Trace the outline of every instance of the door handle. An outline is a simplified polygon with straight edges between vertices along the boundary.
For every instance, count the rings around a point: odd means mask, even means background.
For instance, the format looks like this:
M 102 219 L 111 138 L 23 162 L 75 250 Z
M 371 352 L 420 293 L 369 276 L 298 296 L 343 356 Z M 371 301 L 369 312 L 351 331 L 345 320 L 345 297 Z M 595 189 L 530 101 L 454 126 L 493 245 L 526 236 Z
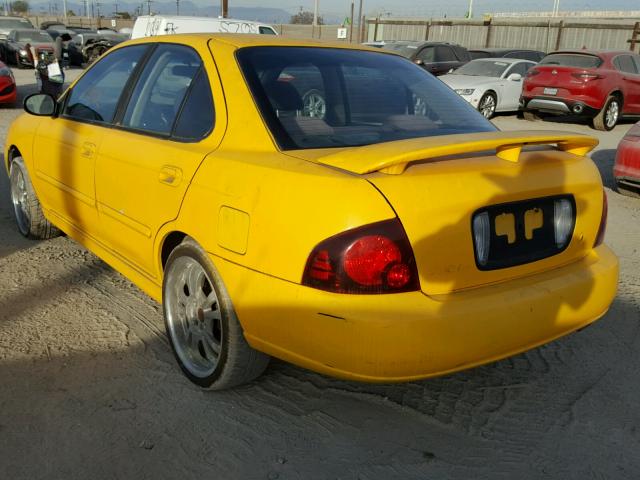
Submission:
M 182 177 L 182 171 L 180 168 L 172 166 L 163 166 L 160 171 L 159 180 L 162 183 L 173 186 L 176 186 L 180 184 Z
M 81 151 L 81 155 L 84 157 L 88 158 L 92 158 L 95 154 L 96 149 L 96 145 L 90 142 L 85 142 L 82 144 Z

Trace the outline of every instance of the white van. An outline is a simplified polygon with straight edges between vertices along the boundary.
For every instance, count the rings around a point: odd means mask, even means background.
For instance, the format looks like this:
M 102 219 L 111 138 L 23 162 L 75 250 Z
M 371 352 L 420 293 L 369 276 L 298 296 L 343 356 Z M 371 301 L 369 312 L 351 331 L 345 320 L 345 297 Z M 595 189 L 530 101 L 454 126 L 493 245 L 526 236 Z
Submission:
M 147 15 L 137 17 L 133 27 L 131 37 L 132 39 L 159 35 L 186 33 L 200 33 L 204 32 L 219 33 L 240 33 L 265 34 L 278 35 L 272 26 L 256 22 L 226 18 L 195 17 L 183 16 Z

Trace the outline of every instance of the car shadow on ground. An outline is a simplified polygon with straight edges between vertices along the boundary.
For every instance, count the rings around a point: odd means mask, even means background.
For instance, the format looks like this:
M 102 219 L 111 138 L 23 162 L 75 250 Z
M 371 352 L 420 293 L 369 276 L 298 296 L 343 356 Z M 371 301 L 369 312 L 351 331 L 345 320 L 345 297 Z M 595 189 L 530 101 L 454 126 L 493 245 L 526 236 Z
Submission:
M 600 172 L 604 186 L 613 190 L 617 189 L 613 173 L 613 167 L 615 162 L 615 158 L 617 150 L 613 149 L 604 149 L 593 152 L 590 156 L 598 168 Z

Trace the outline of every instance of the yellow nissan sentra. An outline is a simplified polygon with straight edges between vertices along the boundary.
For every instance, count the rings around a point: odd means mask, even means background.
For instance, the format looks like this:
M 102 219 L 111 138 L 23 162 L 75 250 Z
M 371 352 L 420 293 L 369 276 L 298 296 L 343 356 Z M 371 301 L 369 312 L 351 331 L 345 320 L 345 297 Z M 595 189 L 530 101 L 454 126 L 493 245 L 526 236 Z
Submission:
M 586 154 L 598 143 L 592 137 L 554 132 L 500 132 L 443 83 L 402 57 L 372 49 L 259 36 L 202 34 L 161 36 L 124 43 L 105 54 L 57 100 L 39 93 L 25 100 L 26 112 L 10 128 L 5 156 L 18 229 L 29 238 L 49 238 L 63 232 L 91 250 L 163 305 L 167 334 L 179 365 L 189 379 L 202 387 L 221 389 L 247 382 L 263 373 L 270 355 L 331 376 L 371 382 L 413 381 L 465 369 L 525 351 L 590 324 L 606 312 L 616 293 L 619 262 L 603 242 L 607 208 L 599 172 Z

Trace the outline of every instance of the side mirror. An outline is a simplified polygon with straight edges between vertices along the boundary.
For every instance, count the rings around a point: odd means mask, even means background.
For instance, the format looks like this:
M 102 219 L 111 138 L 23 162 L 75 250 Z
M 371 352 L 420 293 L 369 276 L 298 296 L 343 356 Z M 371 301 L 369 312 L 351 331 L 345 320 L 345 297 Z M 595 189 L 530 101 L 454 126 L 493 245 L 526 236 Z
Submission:
M 420 59 L 415 59 L 414 62 L 415 64 L 420 66 L 424 65 L 424 62 Z
M 51 116 L 55 114 L 56 108 L 56 102 L 52 95 L 36 93 L 27 97 L 24 102 L 24 110 L 28 113 L 37 116 Z
M 516 82 L 522 80 L 522 75 L 517 73 L 513 73 L 508 76 L 507 80 Z

